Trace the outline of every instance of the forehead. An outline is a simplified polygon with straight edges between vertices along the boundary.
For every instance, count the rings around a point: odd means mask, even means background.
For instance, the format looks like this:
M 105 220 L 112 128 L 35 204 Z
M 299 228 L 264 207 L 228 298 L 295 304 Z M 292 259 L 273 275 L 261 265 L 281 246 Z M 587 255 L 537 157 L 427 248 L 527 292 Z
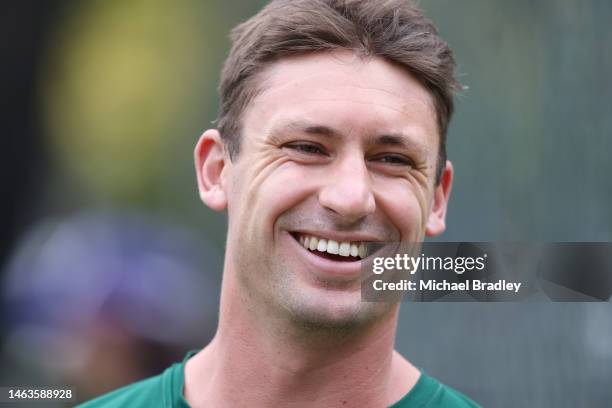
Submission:
M 327 126 L 349 133 L 405 133 L 415 135 L 423 143 L 437 145 L 437 123 L 433 99 L 430 93 L 413 77 L 406 70 L 379 58 L 362 58 L 349 51 L 332 52 L 303 55 L 282 59 L 272 64 L 259 76 L 259 92 L 245 111 L 243 124 L 246 135 L 252 131 L 260 134 L 269 132 L 272 128 L 281 126 L 285 123 L 300 121 Z

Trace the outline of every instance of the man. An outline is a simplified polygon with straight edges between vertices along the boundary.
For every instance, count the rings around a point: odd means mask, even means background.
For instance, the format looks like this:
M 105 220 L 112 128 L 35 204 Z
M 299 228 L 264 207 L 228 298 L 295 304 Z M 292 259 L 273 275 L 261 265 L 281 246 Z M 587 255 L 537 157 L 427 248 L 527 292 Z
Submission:
M 457 90 L 452 53 L 417 7 L 404 0 L 275 0 L 233 32 L 233 46 L 222 73 L 219 129 L 206 130 L 194 149 L 200 198 L 210 209 L 228 212 L 228 231 L 218 330 L 210 345 L 155 377 L 109 394 L 84 406 L 167 407 L 473 407 L 475 403 L 426 375 L 393 350 L 399 307 L 397 303 L 362 302 L 360 288 L 361 261 L 367 242 L 416 241 L 443 233 L 453 171 L 445 152 L 446 130 L 453 111 L 453 92 Z

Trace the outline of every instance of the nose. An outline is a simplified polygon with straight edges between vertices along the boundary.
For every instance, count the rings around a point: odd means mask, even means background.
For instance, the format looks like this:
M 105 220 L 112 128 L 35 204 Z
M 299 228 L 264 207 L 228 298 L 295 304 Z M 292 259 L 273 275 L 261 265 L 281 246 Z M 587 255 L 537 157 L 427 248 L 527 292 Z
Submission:
M 319 192 L 319 202 L 325 208 L 339 215 L 347 222 L 354 222 L 374 212 L 376 206 L 371 184 L 370 175 L 362 157 L 350 157 L 340 162 L 333 168 L 328 181 Z

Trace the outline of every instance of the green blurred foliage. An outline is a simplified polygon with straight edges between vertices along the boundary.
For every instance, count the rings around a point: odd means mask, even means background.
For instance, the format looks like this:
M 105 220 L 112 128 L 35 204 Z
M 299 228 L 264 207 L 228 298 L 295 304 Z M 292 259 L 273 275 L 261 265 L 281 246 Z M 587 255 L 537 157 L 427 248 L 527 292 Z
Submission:
M 216 34 L 215 15 L 197 7 L 193 1 L 159 1 L 130 0 L 126 1 L 97 1 L 80 4 L 77 8 L 69 10 L 57 30 L 57 39 L 49 53 L 47 74 L 44 82 L 46 98 L 44 104 L 57 174 L 53 189 L 76 198 L 76 205 L 122 205 L 166 208 L 179 214 L 181 206 L 171 194 L 183 191 L 174 185 L 189 186 L 188 190 L 195 195 L 191 150 L 199 133 L 215 115 L 215 80 L 219 70 L 222 49 L 211 38 Z

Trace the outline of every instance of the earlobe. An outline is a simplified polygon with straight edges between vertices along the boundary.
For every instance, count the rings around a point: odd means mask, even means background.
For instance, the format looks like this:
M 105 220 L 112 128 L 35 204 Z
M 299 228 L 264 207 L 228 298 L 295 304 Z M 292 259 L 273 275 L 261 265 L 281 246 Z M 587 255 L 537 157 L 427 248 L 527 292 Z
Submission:
M 435 188 L 433 201 L 426 227 L 426 235 L 430 237 L 434 237 L 443 233 L 446 228 L 445 220 L 448 203 L 452 187 L 453 175 L 453 167 L 451 162 L 447 160 L 439 185 Z
M 195 148 L 194 153 L 195 164 L 199 194 L 202 201 L 210 208 L 216 211 L 222 211 L 226 209 L 227 205 L 227 198 L 225 182 L 223 175 L 223 171 L 226 165 L 225 151 L 223 142 L 218 131 L 214 129 L 208 129 L 200 138 Z

